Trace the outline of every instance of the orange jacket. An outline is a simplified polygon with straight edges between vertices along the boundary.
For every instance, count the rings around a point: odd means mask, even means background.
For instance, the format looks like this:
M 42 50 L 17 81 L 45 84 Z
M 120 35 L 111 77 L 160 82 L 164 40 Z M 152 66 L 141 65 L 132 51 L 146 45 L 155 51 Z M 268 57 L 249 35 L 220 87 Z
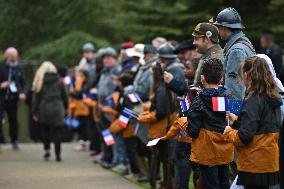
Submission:
M 139 120 L 140 122 L 149 124 L 149 128 L 148 137 L 151 139 L 163 137 L 166 135 L 167 131 L 168 123 L 168 119 L 166 118 L 163 119 L 158 121 L 156 118 L 156 113 L 154 112 L 146 112 L 141 114 L 140 113 Z M 173 113 L 170 117 L 170 122 L 173 123 L 178 117 L 176 113 Z

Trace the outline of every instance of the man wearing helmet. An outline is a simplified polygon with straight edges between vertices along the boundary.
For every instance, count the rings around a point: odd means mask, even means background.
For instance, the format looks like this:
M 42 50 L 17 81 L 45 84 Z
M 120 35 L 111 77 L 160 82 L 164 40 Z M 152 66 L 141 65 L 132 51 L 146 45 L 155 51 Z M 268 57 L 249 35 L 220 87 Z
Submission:
M 80 61 L 79 66 L 79 70 L 84 70 L 88 72 L 90 78 L 90 82 L 93 82 L 95 78 L 95 46 L 91 43 L 87 43 L 83 45 L 82 49 L 83 53 L 83 57 Z
M 243 99 L 245 91 L 245 86 L 239 82 L 237 77 L 240 64 L 243 61 L 248 57 L 255 55 L 255 51 L 253 46 L 249 39 L 245 35 L 242 31 L 244 28 L 241 18 L 238 12 L 233 8 L 230 7 L 223 10 L 218 14 L 214 23 L 218 28 L 221 39 L 226 41 L 224 49 L 224 57 L 225 79 L 225 85 L 231 92 L 234 97 L 239 99 Z

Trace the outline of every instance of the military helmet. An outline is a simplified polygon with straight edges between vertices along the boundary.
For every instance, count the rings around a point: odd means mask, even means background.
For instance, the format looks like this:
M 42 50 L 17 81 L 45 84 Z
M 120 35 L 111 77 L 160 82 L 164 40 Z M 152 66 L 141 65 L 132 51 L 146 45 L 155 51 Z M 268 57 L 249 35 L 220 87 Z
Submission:
M 95 50 L 95 46 L 91 43 L 85 43 L 82 48 L 83 52 L 94 52 Z
M 115 49 L 111 47 L 107 47 L 106 49 L 105 47 L 101 53 L 101 55 L 102 57 L 108 55 L 115 57 L 117 56 L 117 53 Z
M 216 43 L 219 43 L 219 37 L 218 39 L 219 32 L 218 28 L 214 25 L 209 23 L 199 23 L 195 28 L 192 34 L 195 37 L 206 37 L 210 39 L 212 41 Z
M 242 23 L 242 20 L 239 14 L 234 8 L 230 7 L 227 8 L 223 10 L 218 14 L 214 23 L 216 25 L 223 26 L 228 28 L 237 29 L 241 29 L 245 28 Z
M 174 53 L 175 48 L 170 43 L 166 43 L 159 47 L 158 51 L 159 57 L 162 57 L 168 59 L 173 59 L 177 58 L 177 54 L 176 56 Z

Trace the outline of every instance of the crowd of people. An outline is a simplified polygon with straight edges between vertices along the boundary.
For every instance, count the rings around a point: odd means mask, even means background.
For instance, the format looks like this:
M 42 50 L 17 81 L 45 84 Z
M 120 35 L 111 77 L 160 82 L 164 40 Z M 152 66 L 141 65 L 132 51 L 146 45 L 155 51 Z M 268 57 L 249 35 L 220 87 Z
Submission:
M 244 27 L 240 15 L 235 9 L 230 7 L 223 10 L 210 21 L 197 24 L 192 33 L 193 39 L 185 40 L 179 43 L 160 37 L 154 38 L 151 44 L 135 44 L 131 41 L 123 42 L 119 53 L 112 47 L 98 49 L 91 43 L 87 43 L 82 47 L 83 57 L 77 67 L 57 68 L 53 63 L 46 61 L 41 64 L 36 73 L 32 84 L 30 98 L 26 97 L 26 86 L 21 67 L 18 60 L 18 51 L 14 48 L 9 48 L 4 52 L 5 59 L 0 65 L 0 119 L 3 120 L 3 113 L 7 111 L 12 146 L 13 150 L 18 150 L 17 135 L 17 108 L 18 100 L 29 100 L 33 122 L 38 123 L 42 126 L 45 161 L 50 158 L 50 143 L 54 141 L 56 161 L 61 161 L 61 136 L 63 127 L 67 127 L 75 133 L 77 144 L 74 150 L 90 152 L 94 162 L 105 168 L 118 172 L 128 179 L 136 179 L 140 182 L 148 182 L 152 189 L 157 188 L 157 180 L 160 184 L 158 187 L 168 189 L 187 189 L 192 174 L 194 187 L 198 189 L 229 189 L 232 182 L 238 187 L 249 189 L 260 189 L 277 188 L 284 178 L 281 173 L 283 146 L 284 141 L 281 136 L 283 115 L 282 108 L 282 97 L 284 90 L 282 83 L 284 79 L 281 48 L 273 42 L 272 36 L 267 34 L 261 37 L 262 54 L 257 54 L 253 45 L 243 32 Z M 0 142 L 5 143 L 1 121 L 0 134 Z M 159 140 L 158 144 L 148 145 L 155 139 Z M 226 41 L 223 49 L 220 44 L 220 39 Z

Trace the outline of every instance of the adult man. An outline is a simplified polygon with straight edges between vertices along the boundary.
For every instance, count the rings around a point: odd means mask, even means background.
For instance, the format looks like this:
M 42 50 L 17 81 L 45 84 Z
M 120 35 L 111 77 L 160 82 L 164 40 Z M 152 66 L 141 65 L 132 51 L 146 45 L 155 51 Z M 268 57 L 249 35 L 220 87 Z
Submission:
M 105 49 L 104 50 L 102 55 L 101 55 L 104 67 L 104 68 L 102 71 L 100 79 L 98 83 L 97 90 L 97 92 L 99 100 L 103 100 L 114 92 L 116 86 L 115 86 L 113 81 L 114 81 L 115 76 L 119 74 L 121 72 L 121 68 L 117 61 L 117 54 L 115 50 L 113 48 L 109 47 Z
M 134 63 L 133 62 L 132 58 L 127 56 L 126 51 L 126 50 L 134 47 L 134 43 L 132 41 L 128 41 L 123 43 L 122 43 L 119 56 L 118 59 L 122 67 L 122 73 L 128 70 L 132 70 L 130 69 L 132 68 Z
M 225 78 L 225 86 L 231 93 L 234 97 L 239 99 L 243 99 L 245 90 L 245 86 L 238 81 L 238 72 L 240 64 L 244 60 L 249 57 L 255 55 L 255 51 L 252 44 L 242 31 L 244 27 L 240 16 L 238 12 L 233 8 L 230 7 L 223 10 L 218 14 L 214 23 L 218 28 L 221 39 L 226 41 L 224 49 L 224 56 Z
M 116 52 L 113 48 L 109 47 L 103 50 L 101 56 L 104 67 L 101 73 L 100 79 L 97 86 L 97 89 L 98 99 L 101 104 L 106 105 L 105 101 L 107 97 L 109 97 L 115 90 L 116 86 L 114 81 L 117 77 L 120 72 L 121 72 L 121 68 L 118 62 L 117 61 L 117 54 Z M 104 144 L 103 142 L 103 156 L 99 161 L 102 167 L 106 168 L 110 168 L 111 167 L 112 159 L 112 152 L 113 152 L 111 147 Z M 111 118 L 103 113 L 101 113 L 100 127 L 101 131 L 109 127 Z M 124 150 L 124 148 L 123 147 L 118 149 L 119 148 L 114 147 L 114 151 L 117 155 L 121 155 L 120 151 L 115 151 L 116 150 Z M 121 140 L 119 138 L 115 138 L 116 140 L 116 145 L 117 145 L 121 144 Z M 119 163 L 123 163 L 121 162 L 116 162 Z
M 201 84 L 201 79 L 200 79 L 204 63 L 204 62 L 210 58 L 215 58 L 220 59 L 223 63 L 223 51 L 220 45 L 219 46 L 218 32 L 218 28 L 215 26 L 209 23 L 199 23 L 195 28 L 192 34 L 194 36 L 194 40 L 193 43 L 196 47 L 197 51 L 198 52 L 202 54 L 202 58 L 200 60 L 195 76 L 194 82 L 194 86 L 199 87 L 203 84 Z
M 263 50 L 263 53 L 267 55 L 271 60 L 273 64 L 273 66 L 275 70 L 277 77 L 279 77 L 281 68 L 282 68 L 282 58 L 283 52 L 280 46 L 275 43 L 274 44 L 273 36 L 269 34 L 266 34 L 261 37 L 260 43 Z
M 191 39 L 189 40 L 185 40 L 180 43 L 174 51 L 175 55 L 176 53 L 178 57 L 183 64 L 187 61 L 189 61 L 195 58 L 200 58 L 201 54 L 197 52 L 196 47 L 193 43 L 193 40 Z
M 184 68 L 182 64 L 174 53 L 174 47 L 169 43 L 167 43 L 163 45 L 158 49 L 160 63 L 162 63 L 164 68 L 164 80 L 170 90 L 171 90 L 179 96 L 181 96 L 187 92 L 187 85 L 185 81 L 184 70 Z M 177 86 L 176 83 L 180 83 Z
M 155 61 L 156 63 L 157 57 L 157 50 L 154 46 L 150 45 L 145 45 L 144 48 L 144 58 L 145 64 L 141 66 L 134 80 L 134 89 L 135 91 L 143 101 L 148 101 L 149 99 L 153 84 L 152 66 Z
M 93 44 L 91 43 L 85 43 L 82 49 L 83 53 L 83 57 L 80 61 L 79 66 L 79 70 L 83 70 L 87 71 L 90 79 L 90 82 L 93 82 L 95 78 L 95 48 Z
M 8 116 L 9 130 L 12 147 L 15 151 L 19 149 L 17 142 L 18 136 L 18 118 L 17 120 L 18 101 L 19 99 L 24 100 L 25 98 L 24 89 L 25 91 L 25 82 L 23 72 L 19 65 L 18 52 L 14 47 L 9 47 L 5 52 L 4 57 L 5 57 L 4 61 L 0 63 L 0 143 L 4 143 L 5 141 L 2 130 L 2 124 L 3 114 L 5 110 Z

